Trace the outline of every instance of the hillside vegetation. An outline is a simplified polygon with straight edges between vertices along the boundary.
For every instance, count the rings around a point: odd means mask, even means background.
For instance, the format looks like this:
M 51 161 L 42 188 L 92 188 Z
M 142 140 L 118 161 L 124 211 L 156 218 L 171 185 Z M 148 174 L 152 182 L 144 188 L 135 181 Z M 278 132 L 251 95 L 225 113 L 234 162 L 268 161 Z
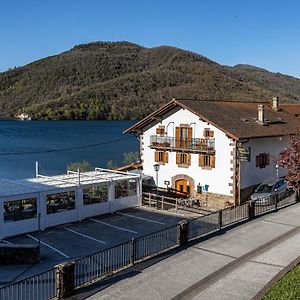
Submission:
M 274 96 L 279 96 L 282 100 L 291 102 L 300 101 L 300 80 L 295 78 L 277 73 L 272 73 L 260 68 L 244 65 L 238 65 L 234 67 L 222 66 L 200 55 L 173 47 L 165 46 L 153 48 L 147 48 L 127 42 L 97 42 L 77 46 L 66 52 L 34 62 L 30 64 L 0 74 L 0 118 L 11 118 L 19 113 L 24 112 L 37 119 L 137 119 L 144 116 L 172 98 L 187 98 L 233 100 L 241 101 L 252 100 L 256 101 L 269 100 Z

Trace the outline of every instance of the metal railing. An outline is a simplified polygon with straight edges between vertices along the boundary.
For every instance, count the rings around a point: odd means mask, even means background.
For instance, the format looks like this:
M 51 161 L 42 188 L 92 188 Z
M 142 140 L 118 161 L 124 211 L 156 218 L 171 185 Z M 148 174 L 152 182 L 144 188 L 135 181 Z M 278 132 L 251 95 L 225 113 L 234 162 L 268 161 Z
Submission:
M 213 138 L 205 138 L 177 139 L 173 137 L 152 135 L 154 136 L 150 136 L 150 147 L 156 148 L 159 149 L 177 149 L 195 151 L 203 152 L 214 151 L 215 149 L 215 139 Z
M 222 222 L 221 223 L 222 227 L 226 227 L 227 226 L 235 223 L 240 221 L 248 219 L 249 213 L 249 204 L 247 203 L 245 203 L 238 206 L 236 206 L 232 208 L 228 208 L 221 211 L 221 218 Z
M 45 300 L 53 298 L 57 296 L 56 278 L 56 274 L 57 270 L 56 268 L 52 269 L 22 280 L 13 283 L 0 288 L 0 299 L 3 300 Z
M 132 265 L 132 245 L 131 241 L 127 241 L 119 245 L 106 249 L 85 257 L 78 259 L 74 260 L 75 266 L 75 286 L 79 286 L 86 283 L 90 282 L 101 277 L 107 276 L 108 274 L 112 274 L 131 265 Z
M 219 212 L 215 212 L 208 215 L 203 216 L 195 219 L 190 220 L 188 224 L 188 239 L 191 240 L 205 235 L 213 232 L 220 229 L 220 214 Z
M 138 262 L 146 259 L 163 252 L 163 251 L 168 250 L 179 245 L 178 233 L 179 231 L 179 226 L 177 223 L 176 225 L 166 228 L 157 232 L 152 233 L 138 238 L 134 240 L 134 262 Z

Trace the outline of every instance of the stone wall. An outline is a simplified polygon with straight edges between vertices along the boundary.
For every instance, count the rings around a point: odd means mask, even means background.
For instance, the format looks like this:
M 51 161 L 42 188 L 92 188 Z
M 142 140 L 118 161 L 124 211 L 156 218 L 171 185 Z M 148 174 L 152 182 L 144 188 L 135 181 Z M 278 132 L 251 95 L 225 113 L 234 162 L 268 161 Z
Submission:
M 15 244 L 9 245 L 11 244 L 0 245 L 0 265 L 17 265 L 26 264 L 30 265 L 39 263 L 40 259 L 39 252 L 39 246 L 35 245 L 23 245 Z
M 206 192 L 208 193 L 195 194 L 195 198 L 199 200 L 202 206 L 209 208 L 216 209 L 221 209 L 229 207 L 234 206 L 235 201 L 233 196 L 222 195 L 220 194 L 210 193 Z

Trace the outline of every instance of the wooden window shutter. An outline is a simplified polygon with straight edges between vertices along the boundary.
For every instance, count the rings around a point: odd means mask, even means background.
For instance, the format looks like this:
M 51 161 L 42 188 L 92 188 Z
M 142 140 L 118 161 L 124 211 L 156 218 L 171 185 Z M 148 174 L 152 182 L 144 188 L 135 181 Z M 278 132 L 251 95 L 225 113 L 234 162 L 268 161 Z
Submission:
M 180 127 L 176 127 L 175 134 L 175 139 L 178 140 L 180 139 Z
M 159 135 L 161 134 L 161 129 L 160 128 L 156 128 L 156 134 Z
M 205 159 L 204 155 L 200 154 L 199 157 L 199 165 L 200 167 L 204 167 L 205 165 Z
M 176 153 L 176 164 L 180 164 L 180 153 Z
M 187 158 L 187 165 L 190 166 L 191 164 L 191 155 L 192 154 L 189 153 L 185 154 Z
M 260 155 L 257 155 L 256 158 L 256 167 L 260 167 Z
M 191 141 L 192 139 L 192 127 L 188 127 L 188 140 Z
M 210 156 L 210 166 L 211 168 L 215 168 L 215 156 Z
M 155 151 L 155 162 L 159 162 L 159 152 Z
M 270 155 L 268 154 L 266 154 L 266 165 L 270 165 Z
M 167 163 L 168 163 L 168 152 L 164 152 L 164 162 Z
M 210 129 L 209 133 L 209 137 L 214 137 L 214 131 L 211 131 Z

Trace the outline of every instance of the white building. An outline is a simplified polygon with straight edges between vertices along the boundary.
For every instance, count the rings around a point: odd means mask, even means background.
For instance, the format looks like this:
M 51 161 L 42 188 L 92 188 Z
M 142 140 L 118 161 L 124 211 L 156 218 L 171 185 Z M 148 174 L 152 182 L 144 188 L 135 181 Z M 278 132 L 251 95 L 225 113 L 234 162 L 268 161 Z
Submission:
M 159 187 L 172 187 L 198 197 L 201 192 L 206 191 L 206 198 L 216 199 L 237 203 L 247 198 L 252 188 L 264 180 L 276 178 L 276 163 L 280 153 L 288 145 L 288 136 L 300 134 L 300 104 L 285 104 L 279 105 L 278 98 L 274 98 L 272 103 L 218 101 L 184 100 L 174 99 L 125 131 L 126 132 L 138 134 L 140 138 L 140 149 L 143 173 L 152 176 Z M 155 172 L 154 165 L 159 164 L 159 171 Z M 284 175 L 285 170 L 279 170 L 279 175 Z
M 0 240 L 12 236 L 44 229 L 61 224 L 78 221 L 90 217 L 103 214 L 110 213 L 123 209 L 140 205 L 141 184 L 140 175 L 97 168 L 94 171 L 82 173 L 70 172 L 68 174 L 48 177 L 48 176 L 37 175 L 37 178 L 11 181 L 4 179 L 0 179 Z

